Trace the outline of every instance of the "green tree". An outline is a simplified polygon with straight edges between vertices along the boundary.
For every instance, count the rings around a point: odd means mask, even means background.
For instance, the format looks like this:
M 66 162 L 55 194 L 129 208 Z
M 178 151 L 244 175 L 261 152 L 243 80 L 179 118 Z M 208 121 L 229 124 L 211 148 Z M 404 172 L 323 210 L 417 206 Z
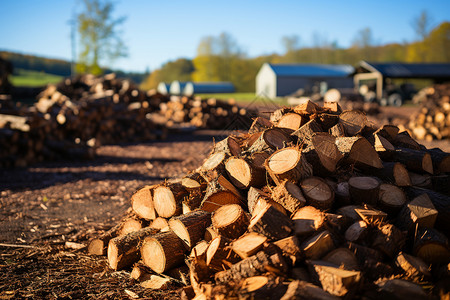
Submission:
M 164 82 L 169 83 L 175 80 L 184 81 L 190 81 L 192 72 L 194 71 L 194 67 L 192 61 L 184 58 L 180 58 L 174 61 L 170 61 L 162 65 L 161 68 L 154 71 L 147 77 L 141 85 L 141 88 L 146 89 L 156 88 L 160 82 Z
M 411 24 L 419 40 L 424 40 L 428 35 L 431 29 L 432 19 L 432 18 L 426 10 L 423 10 L 420 14 L 420 15 L 416 17 L 412 20 Z
M 114 18 L 112 14 L 114 9 L 114 3 L 108 0 L 83 0 L 84 10 L 78 16 L 78 31 L 80 35 L 81 51 L 79 58 L 79 62 L 77 65 L 77 71 L 81 73 L 92 73 L 97 75 L 102 73 L 101 63 L 109 63 L 120 57 L 127 56 L 127 49 L 121 38 L 121 33 L 118 28 L 125 20 L 125 17 Z

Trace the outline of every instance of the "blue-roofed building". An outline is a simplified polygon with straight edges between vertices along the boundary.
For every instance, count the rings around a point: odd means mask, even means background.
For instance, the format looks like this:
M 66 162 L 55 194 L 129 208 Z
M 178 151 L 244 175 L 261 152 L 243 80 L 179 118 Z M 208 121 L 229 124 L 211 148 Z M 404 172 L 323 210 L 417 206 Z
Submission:
M 264 63 L 256 77 L 256 95 L 268 98 L 284 97 L 293 93 L 300 89 L 304 89 L 306 92 L 311 91 L 314 86 L 326 85 L 328 89 L 333 88 L 353 88 L 353 80 L 351 76 L 355 69 L 350 65 L 334 65 L 312 64 L 274 64 Z
M 206 94 L 227 93 L 234 93 L 235 89 L 234 85 L 230 82 L 188 82 L 184 89 L 183 94 L 187 96 L 191 96 L 195 94 Z
M 182 95 L 184 89 L 187 83 L 188 82 L 181 82 L 176 80 L 172 82 L 170 86 L 170 90 L 169 91 L 171 95 Z

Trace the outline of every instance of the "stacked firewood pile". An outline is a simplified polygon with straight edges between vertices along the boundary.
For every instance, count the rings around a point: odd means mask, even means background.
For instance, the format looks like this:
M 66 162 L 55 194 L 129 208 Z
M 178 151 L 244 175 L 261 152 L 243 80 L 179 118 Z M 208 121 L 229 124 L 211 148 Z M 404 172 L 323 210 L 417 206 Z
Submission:
M 391 125 L 373 128 L 364 114 L 358 111 L 341 111 L 337 103 L 325 103 L 324 108 L 308 102 L 293 108 L 285 108 L 275 111 L 270 119 L 256 118 L 247 134 L 232 135 L 214 145 L 213 150 L 202 166 L 180 179 L 140 188 L 131 196 L 131 208 L 120 223 L 89 243 L 88 253 L 107 256 L 109 265 L 114 270 L 128 269 L 131 277 L 147 288 L 162 289 L 180 287 L 182 299 L 334 299 L 338 297 L 376 299 L 387 297 L 391 299 L 426 299 L 433 293 L 449 295 L 450 251 L 448 239 L 450 211 L 450 154 L 436 149 L 425 149 L 406 133 Z
M 416 100 L 421 102 L 421 107 L 419 112 L 410 119 L 408 126 L 413 136 L 417 139 L 431 141 L 437 139 L 450 139 L 450 84 L 439 84 L 421 90 L 416 98 Z
M 11 100 L 0 102 L 0 140 L 5 147 L 0 148 L 0 167 L 25 166 L 38 161 L 58 159 L 62 157 L 77 158 L 92 158 L 95 154 L 95 147 L 99 145 L 126 142 L 147 141 L 165 137 L 169 128 L 182 124 L 187 124 L 196 128 L 223 129 L 232 124 L 234 130 L 251 122 L 251 113 L 232 102 L 227 102 L 214 99 L 182 98 L 175 96 L 169 97 L 156 93 L 140 91 L 131 81 L 116 78 L 113 73 L 102 77 L 87 75 L 67 79 L 56 85 L 49 85 L 38 97 L 38 101 L 31 107 L 19 106 Z
M 141 141 L 164 137 L 166 131 L 165 127 L 154 123 L 149 117 L 149 113 L 157 109 L 164 98 L 159 96 L 149 97 L 135 87 L 127 80 L 120 80 L 111 75 L 98 78 L 88 75 L 65 80 L 57 85 L 49 85 L 39 96 L 39 100 L 31 107 L 18 107 L 9 101 L 2 104 L 0 112 L 0 139 L 3 145 L 9 145 L 0 149 L 0 166 L 6 167 L 17 166 L 25 166 L 38 161 L 59 159 L 64 157 L 73 159 L 82 158 L 92 158 L 95 154 L 95 147 L 102 144 L 130 141 Z

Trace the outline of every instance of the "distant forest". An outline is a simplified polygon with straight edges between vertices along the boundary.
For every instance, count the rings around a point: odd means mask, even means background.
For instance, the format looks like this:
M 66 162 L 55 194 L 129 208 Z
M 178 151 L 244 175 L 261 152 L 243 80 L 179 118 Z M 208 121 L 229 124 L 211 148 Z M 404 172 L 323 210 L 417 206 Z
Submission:
M 7 51 L 0 51 L 0 57 L 9 61 L 13 64 L 14 70 L 12 74 L 19 75 L 19 69 L 28 70 L 66 77 L 71 76 L 71 63 L 65 60 L 48 58 L 32 55 L 18 53 Z M 148 75 L 144 73 L 130 72 L 126 72 L 119 70 L 103 69 L 104 73 L 108 73 L 115 72 L 119 78 L 129 78 L 139 85 Z

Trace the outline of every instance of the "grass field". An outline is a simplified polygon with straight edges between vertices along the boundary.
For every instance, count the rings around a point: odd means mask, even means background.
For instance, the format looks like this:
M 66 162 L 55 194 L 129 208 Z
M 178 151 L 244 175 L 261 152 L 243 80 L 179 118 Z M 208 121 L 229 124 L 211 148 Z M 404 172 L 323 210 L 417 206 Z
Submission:
M 55 75 L 42 72 L 20 69 L 15 70 L 16 75 L 11 75 L 10 78 L 11 83 L 15 86 L 30 87 L 37 87 L 44 86 L 50 83 L 56 83 L 62 80 L 64 78 L 61 76 Z

